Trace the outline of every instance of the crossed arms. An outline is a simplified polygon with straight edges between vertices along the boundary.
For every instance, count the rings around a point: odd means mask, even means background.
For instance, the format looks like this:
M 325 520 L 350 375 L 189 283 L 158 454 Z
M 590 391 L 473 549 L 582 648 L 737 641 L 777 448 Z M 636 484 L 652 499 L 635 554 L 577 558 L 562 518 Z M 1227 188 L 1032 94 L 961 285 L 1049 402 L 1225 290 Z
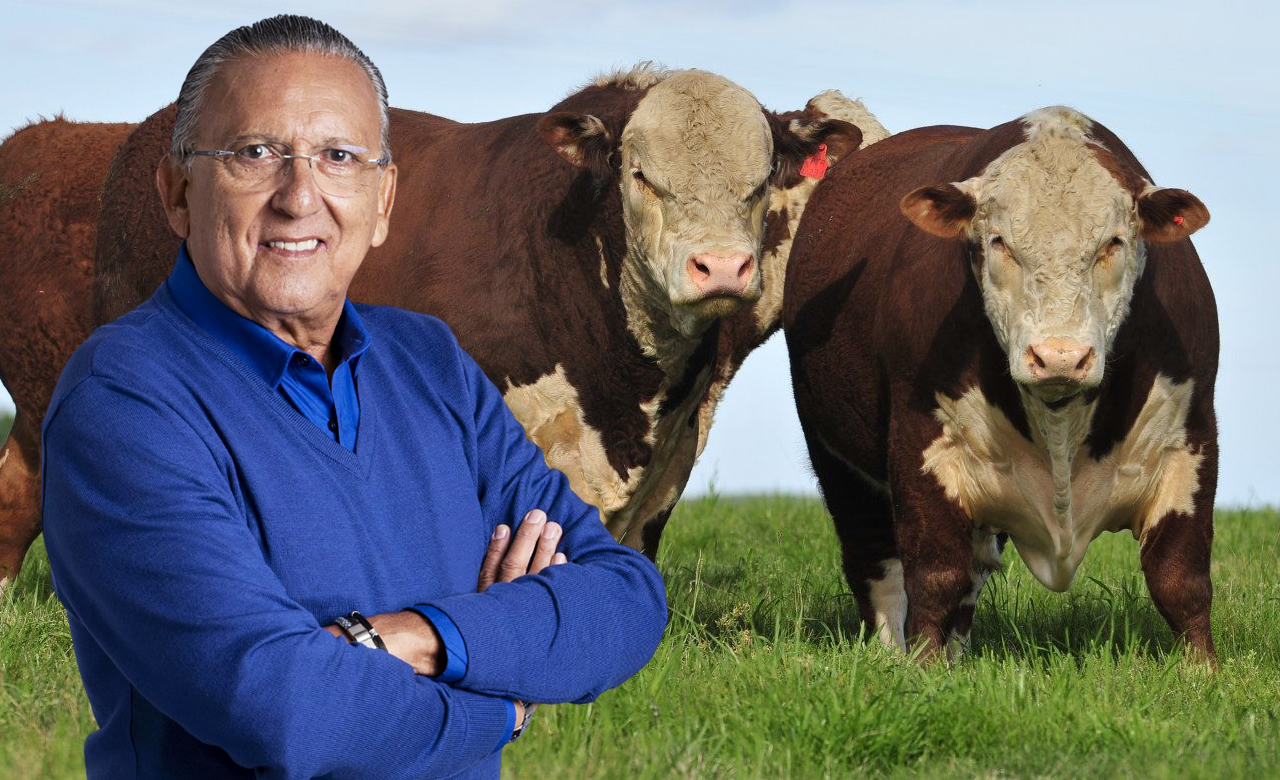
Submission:
M 90 372 L 56 396 L 45 430 L 45 530 L 56 590 L 67 610 L 80 666 L 101 727 L 113 715 L 104 708 L 132 690 L 203 743 L 220 747 L 238 764 L 278 777 L 354 776 L 376 765 L 383 777 L 451 775 L 491 756 L 507 733 L 509 700 L 544 702 L 588 701 L 633 675 L 652 656 L 666 621 L 665 592 L 655 567 L 641 555 L 613 541 L 592 509 L 573 496 L 563 475 L 550 469 L 479 368 L 459 349 L 458 366 L 471 389 L 473 422 L 463 422 L 479 451 L 489 453 L 475 477 L 483 514 L 493 530 L 534 508 L 545 509 L 563 531 L 557 546 L 567 561 L 519 577 L 520 556 L 503 554 L 491 587 L 432 598 L 428 603 L 448 616 L 465 639 L 469 660 L 465 678 L 448 685 L 414 671 L 436 671 L 422 662 L 339 642 L 321 626 L 352 609 L 396 615 L 412 602 L 377 610 L 341 597 L 342 570 L 323 571 L 334 598 L 311 610 L 291 596 L 247 521 L 243 501 L 228 489 L 228 474 L 236 467 L 206 431 L 193 428 L 190 411 L 168 389 L 147 393 L 149 366 L 123 377 Z M 544 549 L 528 558 L 530 570 L 550 561 Z M 522 522 L 510 538 L 521 540 Z M 306 554 L 326 555 L 323 545 Z

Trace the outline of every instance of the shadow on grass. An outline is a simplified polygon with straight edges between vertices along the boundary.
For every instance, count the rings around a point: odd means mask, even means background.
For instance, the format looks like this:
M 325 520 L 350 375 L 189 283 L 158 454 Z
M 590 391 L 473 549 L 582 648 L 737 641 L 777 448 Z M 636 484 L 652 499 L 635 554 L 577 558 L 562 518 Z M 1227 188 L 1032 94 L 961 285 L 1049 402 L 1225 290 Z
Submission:
M 1105 581 L 1091 577 L 1077 583 L 1070 592 L 1059 594 L 1038 588 L 1021 576 L 1018 583 L 1006 575 L 995 575 L 985 590 L 976 614 L 971 652 L 988 657 L 1034 660 L 1064 655 L 1081 658 L 1107 649 L 1113 654 L 1162 658 L 1180 649 L 1170 628 L 1152 603 L 1140 574 L 1135 572 L 1124 576 L 1118 581 Z
M 1114 582 L 1088 578 L 1078 581 L 1070 592 L 1060 594 L 1047 591 L 1024 574 L 992 576 L 979 602 L 969 654 L 989 658 L 1044 662 L 1067 655 L 1079 661 L 1103 653 L 1161 659 L 1180 650 L 1177 641 L 1150 599 L 1140 573 L 1132 572 Z M 667 572 L 672 606 L 695 637 L 733 646 L 740 643 L 745 631 L 770 643 L 795 640 L 819 648 L 877 643 L 874 630 L 862 623 L 853 593 L 832 587 L 831 582 L 803 574 L 796 577 L 766 577 L 762 586 L 759 568 L 746 560 L 706 565 L 701 560 L 691 565 L 684 563 L 670 565 Z

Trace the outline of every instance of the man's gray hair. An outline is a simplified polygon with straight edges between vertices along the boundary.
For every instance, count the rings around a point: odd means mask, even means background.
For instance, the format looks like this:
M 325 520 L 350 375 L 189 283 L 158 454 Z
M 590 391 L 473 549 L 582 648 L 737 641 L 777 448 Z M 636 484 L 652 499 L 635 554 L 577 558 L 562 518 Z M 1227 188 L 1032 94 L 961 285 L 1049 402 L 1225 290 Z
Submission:
M 206 89 L 224 62 L 240 58 L 292 52 L 317 53 L 346 59 L 361 66 L 374 86 L 379 100 L 382 158 L 389 162 L 391 158 L 387 88 L 380 71 L 364 53 L 336 29 L 318 20 L 298 15 L 278 15 L 231 31 L 206 49 L 191 68 L 182 86 L 177 102 L 177 112 L 171 143 L 170 154 L 175 163 L 190 168 L 194 148 L 191 143 L 203 104 Z

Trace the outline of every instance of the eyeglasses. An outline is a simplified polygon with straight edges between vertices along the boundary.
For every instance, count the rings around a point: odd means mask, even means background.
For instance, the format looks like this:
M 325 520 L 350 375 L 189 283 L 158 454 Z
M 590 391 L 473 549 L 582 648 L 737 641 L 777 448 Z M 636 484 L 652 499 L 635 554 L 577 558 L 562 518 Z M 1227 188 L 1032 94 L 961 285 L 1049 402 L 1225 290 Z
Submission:
M 250 141 L 232 150 L 193 150 L 190 154 L 215 158 L 224 162 L 226 171 L 236 186 L 246 192 L 263 190 L 277 181 L 293 159 L 305 159 L 315 174 L 314 179 L 319 189 L 327 194 L 338 196 L 350 196 L 366 191 L 372 182 L 371 171 L 388 163 L 389 156 L 368 160 L 369 149 L 352 145 L 336 145 L 311 149 L 312 154 L 293 154 L 290 146 L 278 142 Z

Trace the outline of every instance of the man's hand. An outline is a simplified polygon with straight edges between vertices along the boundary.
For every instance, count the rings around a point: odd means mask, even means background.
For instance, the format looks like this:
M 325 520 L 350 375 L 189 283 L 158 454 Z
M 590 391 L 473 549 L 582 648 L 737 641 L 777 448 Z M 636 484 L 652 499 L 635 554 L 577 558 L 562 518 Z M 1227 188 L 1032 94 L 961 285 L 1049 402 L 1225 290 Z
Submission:
M 508 526 L 500 524 L 493 535 L 479 574 L 477 591 L 482 592 L 495 582 L 508 582 L 526 574 L 535 574 L 550 566 L 567 563 L 567 556 L 554 550 L 562 537 L 562 528 L 558 523 L 548 522 L 544 511 L 535 509 L 526 514 L 513 539 Z M 375 615 L 366 617 L 381 636 L 390 654 L 411 665 L 418 675 L 435 676 L 443 671 L 446 661 L 444 644 L 434 626 L 417 612 L 406 610 L 400 612 Z M 335 624 L 324 628 L 338 638 L 347 639 L 346 634 Z M 523 718 L 523 709 L 517 704 L 518 715 Z
M 526 574 L 535 574 L 550 566 L 568 563 L 565 554 L 555 550 L 561 538 L 562 528 L 558 523 L 546 522 L 545 512 L 536 509 L 527 512 L 512 541 L 510 530 L 506 525 L 500 525 L 495 529 L 478 577 L 477 592 L 482 592 L 496 582 L 508 582 Z M 527 709 L 530 716 L 539 707 L 538 703 L 514 701 L 517 727 L 525 720 Z
M 496 582 L 508 582 L 526 574 L 535 574 L 547 567 L 567 562 L 567 557 L 555 549 L 562 537 L 562 527 L 556 522 L 547 522 L 546 513 L 535 508 L 526 514 L 513 538 L 507 525 L 499 525 L 493 534 L 479 573 L 477 592 L 482 592 Z
M 417 612 L 410 609 L 398 612 L 366 616 L 383 640 L 388 653 L 412 666 L 416 674 L 434 677 L 444 671 L 446 664 L 445 646 L 434 626 Z M 349 641 L 347 635 L 336 624 L 323 627 L 336 637 Z

